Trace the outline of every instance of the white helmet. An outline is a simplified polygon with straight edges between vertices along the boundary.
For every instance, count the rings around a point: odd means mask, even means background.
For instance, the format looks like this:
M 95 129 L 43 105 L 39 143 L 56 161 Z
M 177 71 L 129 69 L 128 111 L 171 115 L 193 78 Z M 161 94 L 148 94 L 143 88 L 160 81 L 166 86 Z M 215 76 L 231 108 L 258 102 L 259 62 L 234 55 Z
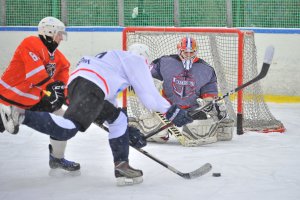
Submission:
M 138 55 L 143 56 L 146 60 L 147 63 L 150 64 L 150 51 L 148 46 L 144 44 L 138 43 L 134 43 L 136 44 L 133 44 L 128 47 L 128 51 Z
M 62 22 L 58 19 L 54 17 L 45 17 L 39 22 L 38 27 L 38 34 L 43 36 L 46 40 L 46 36 L 48 36 L 54 39 L 54 38 L 57 34 L 61 34 L 63 36 L 63 40 L 66 40 L 67 38 L 67 34 L 65 30 L 65 26 L 63 22 Z

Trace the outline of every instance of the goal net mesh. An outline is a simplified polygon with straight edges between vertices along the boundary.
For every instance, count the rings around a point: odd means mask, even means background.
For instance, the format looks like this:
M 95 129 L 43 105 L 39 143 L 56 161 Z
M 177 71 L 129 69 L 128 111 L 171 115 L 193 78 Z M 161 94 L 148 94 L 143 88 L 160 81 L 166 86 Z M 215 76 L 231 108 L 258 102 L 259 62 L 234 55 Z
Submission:
M 139 30 L 125 29 L 123 33 L 123 48 L 125 49 L 133 43 L 140 43 L 148 45 L 150 49 L 150 55 L 151 61 L 164 55 L 177 54 L 177 44 L 182 37 L 190 36 L 196 40 L 199 48 L 197 56 L 203 59 L 214 68 L 217 76 L 219 88 L 219 94 L 222 95 L 237 87 L 240 84 L 248 81 L 255 77 L 258 73 L 257 66 L 256 49 L 254 37 L 254 33 L 247 31 L 243 32 L 236 29 L 230 32 L 225 32 L 230 29 L 202 29 L 174 28 L 169 31 L 163 28 L 150 29 L 152 28 L 140 29 Z M 240 95 L 236 93 L 225 99 L 225 101 L 230 117 L 236 120 L 236 114 L 240 111 L 243 115 L 243 126 L 244 130 L 261 131 L 265 132 L 276 131 L 282 132 L 284 128 L 283 124 L 273 116 L 264 100 L 262 91 L 259 81 L 245 88 Z M 143 119 L 151 117 L 152 112 L 148 110 L 140 103 L 138 99 L 133 93 L 127 92 L 123 97 L 124 106 L 127 107 L 128 116 L 132 119 Z M 157 88 L 161 90 L 161 82 L 155 81 Z M 243 63 L 239 62 L 240 55 L 242 55 Z M 241 41 L 243 44 L 241 49 L 239 45 Z M 238 98 L 243 98 L 240 104 Z M 243 40 L 239 40 L 241 36 Z

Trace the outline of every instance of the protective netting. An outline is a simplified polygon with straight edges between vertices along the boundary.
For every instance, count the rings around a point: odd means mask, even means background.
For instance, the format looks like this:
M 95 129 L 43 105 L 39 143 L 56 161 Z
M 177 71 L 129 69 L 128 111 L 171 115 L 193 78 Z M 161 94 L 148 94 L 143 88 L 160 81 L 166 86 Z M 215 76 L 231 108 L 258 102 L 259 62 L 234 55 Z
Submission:
M 150 56 L 152 60 L 164 55 L 176 54 L 177 50 L 176 45 L 182 37 L 190 36 L 196 39 L 199 47 L 198 56 L 206 61 L 215 69 L 218 79 L 220 95 L 225 94 L 238 86 L 238 84 L 244 83 L 257 76 L 256 47 L 255 48 L 254 34 L 251 32 L 242 32 L 236 29 L 211 29 L 165 28 L 140 28 L 139 31 L 134 31 L 134 28 L 128 28 L 124 30 L 124 48 L 134 43 L 142 43 L 150 46 Z M 242 100 L 241 104 L 238 103 L 238 95 L 236 94 L 225 100 L 229 115 L 235 120 L 237 112 L 243 110 L 244 129 L 248 130 L 263 131 L 281 131 L 284 129 L 282 123 L 273 116 L 263 98 L 263 93 L 259 82 L 249 86 L 244 89 L 241 96 Z M 126 104 L 129 117 L 136 118 L 145 118 L 152 113 L 142 106 L 135 95 L 128 95 Z M 239 54 L 243 57 L 243 63 L 239 63 Z M 239 37 L 245 38 L 239 43 Z M 160 83 L 156 82 L 157 87 L 161 87 Z
M 0 22 L 2 26 L 36 26 L 41 19 L 47 16 L 51 16 L 59 18 L 68 26 L 159 26 L 196 27 L 258 27 L 281 28 L 300 28 L 300 0 L 200 0 L 118 0 L 111 1 L 105 0 L 39 0 L 0 0 Z

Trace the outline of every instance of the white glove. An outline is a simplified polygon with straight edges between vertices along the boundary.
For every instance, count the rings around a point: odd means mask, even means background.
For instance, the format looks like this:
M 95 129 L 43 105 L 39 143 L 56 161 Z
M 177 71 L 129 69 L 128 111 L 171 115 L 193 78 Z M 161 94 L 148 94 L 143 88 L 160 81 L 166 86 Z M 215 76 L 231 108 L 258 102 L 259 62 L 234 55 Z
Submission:
M 225 118 L 226 118 L 227 114 L 225 103 L 224 103 L 220 101 L 211 103 L 211 105 L 203 109 L 204 113 L 205 112 L 213 118 L 214 118 L 215 121 L 219 121 Z M 201 107 L 206 105 L 213 101 L 214 100 L 208 100 L 199 98 L 198 97 L 197 102 L 199 105 Z

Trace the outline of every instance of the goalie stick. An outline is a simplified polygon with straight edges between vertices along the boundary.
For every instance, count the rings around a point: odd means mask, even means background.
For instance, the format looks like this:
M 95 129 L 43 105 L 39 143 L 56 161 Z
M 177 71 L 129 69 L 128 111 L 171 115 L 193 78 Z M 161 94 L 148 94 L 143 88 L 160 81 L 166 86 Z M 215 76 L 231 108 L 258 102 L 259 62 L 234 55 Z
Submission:
M 195 110 L 190 112 L 189 114 L 193 116 L 193 115 L 202 110 L 223 99 L 232 94 L 237 92 L 254 83 L 260 80 L 266 76 L 268 72 L 270 65 L 271 64 L 274 52 L 274 48 L 273 46 L 269 46 L 266 50 L 264 60 L 261 71 L 260 72 L 256 77 L 245 83 L 230 91 L 224 95 L 217 98 L 203 106 L 195 109 Z
M 188 179 L 193 179 L 201 176 L 206 174 L 212 169 L 212 165 L 209 163 L 207 163 L 201 166 L 195 170 L 190 172 L 184 173 L 180 171 L 168 164 L 155 157 L 148 152 L 142 149 L 131 147 L 143 154 L 156 162 L 161 165 L 183 178 Z M 99 127 L 103 129 L 108 132 L 108 128 L 103 125 L 99 125 L 101 124 L 93 123 L 95 124 Z
M 193 116 L 194 115 L 206 108 L 210 106 L 232 94 L 237 92 L 254 83 L 255 83 L 265 77 L 267 74 L 273 58 L 274 52 L 274 47 L 269 45 L 266 49 L 264 57 L 262 68 L 259 74 L 255 77 L 249 81 L 228 92 L 222 96 L 220 96 L 217 98 L 201 107 L 197 108 L 194 110 L 189 112 L 189 115 Z M 172 126 L 174 126 L 173 125 L 172 121 L 153 132 L 146 135 L 145 137 L 148 138 L 158 133 L 163 130 Z M 237 122 L 237 134 L 239 135 L 243 134 L 243 130 L 242 123 L 241 114 L 239 115 L 238 113 Z

